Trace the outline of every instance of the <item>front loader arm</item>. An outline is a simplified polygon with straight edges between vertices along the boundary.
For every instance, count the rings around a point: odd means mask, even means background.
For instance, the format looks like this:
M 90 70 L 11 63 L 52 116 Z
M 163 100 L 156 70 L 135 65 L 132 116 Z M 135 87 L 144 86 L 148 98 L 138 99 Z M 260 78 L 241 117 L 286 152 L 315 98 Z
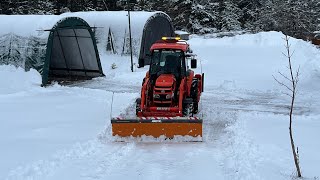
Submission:
M 179 91 L 179 110 L 182 114 L 183 108 L 183 100 L 185 97 L 186 90 L 185 88 L 186 78 L 182 79 L 182 80 L 180 84 Z
M 147 103 L 148 98 L 147 93 L 148 95 L 149 78 L 145 78 L 144 82 L 142 86 L 141 93 L 141 110 L 144 110 Z

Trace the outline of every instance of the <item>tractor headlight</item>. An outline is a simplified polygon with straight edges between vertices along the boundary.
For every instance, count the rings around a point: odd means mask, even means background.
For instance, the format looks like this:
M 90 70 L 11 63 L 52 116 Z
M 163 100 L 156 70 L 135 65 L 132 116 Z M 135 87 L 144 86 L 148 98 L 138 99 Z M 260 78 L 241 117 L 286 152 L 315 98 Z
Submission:
M 159 94 L 155 94 L 154 93 L 153 98 L 160 98 L 160 95 Z
M 172 98 L 174 94 L 167 94 L 166 97 L 166 99 L 171 99 Z

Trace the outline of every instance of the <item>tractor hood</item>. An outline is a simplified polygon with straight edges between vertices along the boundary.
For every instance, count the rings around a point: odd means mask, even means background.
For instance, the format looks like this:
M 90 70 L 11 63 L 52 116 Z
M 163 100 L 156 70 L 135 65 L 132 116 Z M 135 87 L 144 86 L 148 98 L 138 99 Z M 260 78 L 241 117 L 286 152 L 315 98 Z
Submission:
M 163 74 L 161 75 L 157 78 L 155 86 L 156 85 L 158 87 L 172 87 L 173 83 L 176 81 L 174 75 L 170 74 Z

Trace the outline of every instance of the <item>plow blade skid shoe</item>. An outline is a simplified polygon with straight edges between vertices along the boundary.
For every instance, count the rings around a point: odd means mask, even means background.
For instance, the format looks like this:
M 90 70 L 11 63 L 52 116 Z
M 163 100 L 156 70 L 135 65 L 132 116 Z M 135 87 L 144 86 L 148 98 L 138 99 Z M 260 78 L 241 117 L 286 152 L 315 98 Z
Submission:
M 126 137 L 131 137 L 152 136 L 156 138 L 163 136 L 167 138 L 174 138 L 174 136 L 185 136 L 198 137 L 202 137 L 202 119 L 194 118 L 172 118 L 168 119 L 148 118 L 147 120 L 135 119 L 122 119 L 114 118 L 111 120 L 112 126 L 112 132 L 113 136 Z

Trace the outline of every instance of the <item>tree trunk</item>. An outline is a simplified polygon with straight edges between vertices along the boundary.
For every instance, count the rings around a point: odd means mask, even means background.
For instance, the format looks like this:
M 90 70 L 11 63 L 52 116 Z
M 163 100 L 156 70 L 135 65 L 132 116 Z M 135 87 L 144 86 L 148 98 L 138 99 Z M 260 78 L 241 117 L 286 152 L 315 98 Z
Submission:
M 289 129 L 290 139 L 292 151 L 294 159 L 295 167 L 296 165 L 297 173 L 298 177 L 302 177 L 300 168 L 299 163 L 298 154 L 297 154 L 293 138 L 292 127 L 292 116 L 294 101 L 295 95 L 293 95 L 291 103 L 290 114 L 290 122 Z
M 287 57 L 288 57 L 290 73 L 291 77 L 292 89 L 291 103 L 290 110 L 290 115 L 289 113 L 290 119 L 289 130 L 291 146 L 293 155 L 298 177 L 301 177 L 301 171 L 300 169 L 298 155 L 296 151 L 293 138 L 292 127 L 292 119 L 294 103 L 295 99 L 296 91 L 296 84 L 298 80 L 297 77 L 294 77 L 293 72 L 291 60 L 292 53 L 291 55 L 290 50 L 289 39 L 287 35 L 286 35 L 285 39 L 286 41 Z M 297 75 L 298 76 L 298 72 Z

